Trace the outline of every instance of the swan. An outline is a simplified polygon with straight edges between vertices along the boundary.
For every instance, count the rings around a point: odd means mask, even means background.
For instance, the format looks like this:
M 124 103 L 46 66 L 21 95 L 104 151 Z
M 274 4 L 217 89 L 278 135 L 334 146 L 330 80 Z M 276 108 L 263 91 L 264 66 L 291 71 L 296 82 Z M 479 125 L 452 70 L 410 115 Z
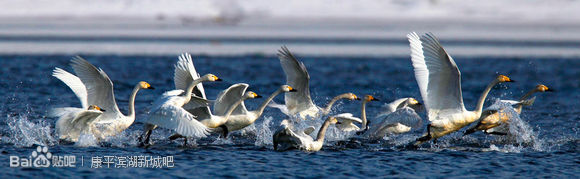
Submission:
M 141 89 L 154 89 L 150 84 L 144 81 L 139 82 L 134 88 L 129 99 L 129 115 L 125 116 L 119 110 L 114 98 L 113 85 L 109 77 L 102 69 L 98 69 L 80 56 L 76 56 L 71 61 L 71 65 L 77 76 L 71 74 L 59 68 L 55 68 L 53 75 L 62 81 L 71 88 L 80 101 L 84 109 L 88 108 L 87 104 L 95 105 L 107 110 L 92 120 L 91 126 L 89 131 L 99 140 L 103 139 L 108 136 L 112 136 L 117 134 L 128 128 L 134 122 L 135 116 L 134 103 L 137 92 Z M 50 113 L 57 114 L 61 116 L 66 115 L 71 115 L 71 112 L 76 111 L 69 108 L 57 108 Z
M 383 137 L 388 134 L 399 134 L 408 132 L 414 127 L 419 127 L 422 123 L 420 116 L 415 112 L 423 105 L 413 98 L 401 98 L 389 103 L 384 105 L 383 112 L 376 117 L 376 121 L 370 126 L 372 127 L 367 127 L 368 130 L 364 132 L 367 137 L 373 139 L 379 139 Z
M 502 131 L 497 127 L 503 124 L 509 125 L 509 119 L 512 118 L 511 114 L 503 110 L 505 109 L 487 109 L 483 111 L 478 123 L 474 126 L 465 131 L 464 135 L 468 135 L 477 131 L 482 131 L 487 134 L 506 135 L 506 131 Z M 509 103 L 517 105 L 514 110 L 518 115 L 521 114 L 523 106 L 525 105 L 527 106 L 532 105 L 535 100 L 535 98 L 528 99 L 531 95 L 537 92 L 548 92 L 553 90 L 542 84 L 539 84 L 520 98 L 519 101 L 505 100 L 500 101 Z
M 187 88 L 184 94 L 184 90 L 174 90 L 164 93 L 159 99 L 155 101 L 147 118 L 142 121 L 146 124 L 144 127 L 144 133 L 146 136 L 144 143 L 148 144 L 152 130 L 158 126 L 173 130 L 183 136 L 201 138 L 206 137 L 209 133 L 208 129 L 206 126 L 195 119 L 196 117 L 181 107 L 187 104 L 192 100 L 192 93 L 194 88 L 200 83 L 204 81 L 221 81 L 221 79 L 212 74 L 207 74 L 202 77 L 192 81 Z
M 193 109 L 188 110 L 192 115 L 197 116 L 197 120 L 202 124 L 208 128 L 212 128 L 209 132 L 218 132 L 219 130 L 213 128 L 221 128 L 222 133 L 222 137 L 226 137 L 227 128 L 225 127 L 225 123 L 230 120 L 236 118 L 240 118 L 246 117 L 241 115 L 233 115 L 234 113 L 239 114 L 242 109 L 245 109 L 244 100 L 249 99 L 259 98 L 263 97 L 251 91 L 245 91 L 249 85 L 244 83 L 239 83 L 230 86 L 230 87 L 220 93 L 217 98 L 214 102 L 214 114 L 212 114 L 208 106 L 200 107 Z M 169 137 L 170 140 L 174 140 L 178 138 L 184 138 L 184 136 L 177 134 Z M 205 94 L 204 97 L 205 100 Z
M 53 110 L 53 112 L 61 111 L 65 113 L 59 114 L 50 114 L 50 116 L 55 117 L 60 117 L 57 121 L 55 126 L 55 130 L 59 137 L 59 139 L 73 142 L 77 142 L 80 134 L 85 133 L 91 133 L 92 124 L 96 118 L 102 114 L 105 110 L 95 105 L 89 105 L 88 109 L 76 108 L 72 107 L 68 108 L 62 108 L 57 110 Z
M 411 60 L 414 68 L 416 81 L 417 81 L 423 100 L 425 103 L 428 118 L 431 123 L 427 127 L 427 132 L 424 136 L 417 139 L 415 146 L 424 142 L 441 137 L 456 131 L 477 120 L 481 115 L 484 102 L 492 87 L 501 82 L 513 82 L 510 78 L 501 74 L 491 82 L 486 88 L 478 101 L 474 111 L 467 111 L 464 106 L 461 89 L 460 72 L 455 62 L 447 53 L 433 34 L 427 33 L 420 38 L 416 33 L 413 32 L 407 35 L 410 43 L 411 55 Z
M 368 129 L 368 123 L 366 115 L 366 104 L 369 102 L 374 101 L 378 101 L 380 100 L 376 98 L 371 95 L 366 95 L 362 101 L 361 108 L 361 118 L 354 117 L 353 114 L 349 113 L 344 113 L 336 115 L 335 114 L 335 118 L 341 123 L 339 124 L 334 125 L 339 129 L 346 132 L 351 131 L 357 131 L 362 130 L 352 122 L 357 122 L 362 124 L 361 126 L 363 131 Z
M 337 96 L 330 101 L 324 109 L 315 105 L 310 97 L 309 82 L 310 77 L 304 64 L 298 61 L 296 57 L 289 51 L 287 47 L 283 46 L 278 51 L 278 55 L 282 68 L 286 75 L 287 84 L 295 88 L 298 91 L 294 93 L 285 93 L 285 105 L 272 104 L 271 107 L 279 108 L 284 113 L 290 116 L 298 115 L 302 119 L 307 119 L 307 117 L 314 119 L 323 115 L 327 115 L 335 102 L 341 99 L 358 99 L 353 93 L 348 93 Z
M 329 116 L 324 122 L 321 127 L 315 140 L 310 135 L 314 130 L 314 126 L 309 127 L 302 131 L 296 132 L 292 130 L 291 124 L 289 120 L 285 120 L 281 122 L 281 127 L 273 136 L 273 144 L 274 150 L 280 151 L 284 151 L 293 149 L 297 149 L 306 151 L 313 152 L 319 151 L 322 147 L 324 142 L 325 135 L 328 128 L 331 124 L 340 124 L 337 119 L 333 116 Z
M 244 128 L 254 123 L 263 113 L 268 104 L 278 95 L 283 92 L 296 92 L 297 90 L 288 85 L 282 85 L 266 99 L 264 101 L 261 105 L 257 110 L 249 111 L 243 105 L 237 106 L 238 110 L 229 118 L 222 128 L 223 130 L 223 137 L 227 137 L 228 132 L 239 130 Z M 226 99 L 230 100 L 234 99 L 239 98 L 239 94 L 237 98 L 234 94 L 230 96 L 223 96 L 229 98 L 218 98 L 217 102 L 221 100 L 218 99 Z M 217 103 L 215 109 L 220 107 Z

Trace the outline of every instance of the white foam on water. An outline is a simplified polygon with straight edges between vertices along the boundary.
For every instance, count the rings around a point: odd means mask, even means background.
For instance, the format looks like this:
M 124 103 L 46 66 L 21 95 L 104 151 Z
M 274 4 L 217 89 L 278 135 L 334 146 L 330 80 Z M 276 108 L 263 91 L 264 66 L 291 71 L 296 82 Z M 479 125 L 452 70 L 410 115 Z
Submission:
M 6 119 L 7 119 L 8 129 L 8 136 L 5 136 L 1 139 L 6 142 L 11 143 L 17 147 L 29 147 L 35 145 L 47 146 L 51 146 L 56 145 L 58 141 L 53 135 L 53 131 L 51 126 L 48 122 L 43 119 L 35 122 L 30 121 L 27 115 L 19 114 L 21 115 L 14 116 L 8 115 Z

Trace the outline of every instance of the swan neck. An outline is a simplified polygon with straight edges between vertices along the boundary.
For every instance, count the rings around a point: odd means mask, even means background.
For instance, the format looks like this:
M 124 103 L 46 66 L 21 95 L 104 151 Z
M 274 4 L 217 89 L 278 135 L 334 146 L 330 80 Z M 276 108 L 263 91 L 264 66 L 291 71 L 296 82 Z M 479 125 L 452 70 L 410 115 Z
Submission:
M 337 96 L 332 99 L 331 100 L 327 105 L 326 108 L 324 108 L 323 114 L 326 115 L 329 113 L 333 105 L 339 100 L 345 97 L 342 96 L 344 95 L 340 95 L 338 96 Z
M 316 141 L 319 142 L 323 142 L 325 137 L 326 132 L 330 124 L 330 118 L 326 120 L 325 121 L 321 127 L 318 133 Z
M 247 99 L 246 97 L 242 97 L 241 99 L 237 101 L 229 107 L 227 112 L 225 116 L 226 121 L 227 120 L 236 108 L 246 99 Z
M 185 96 L 185 100 L 184 104 L 186 104 L 191 100 L 192 96 L 193 89 L 194 89 L 196 85 L 203 81 L 203 78 L 199 78 L 195 80 L 190 83 L 186 90 Z
M 483 108 L 484 103 L 486 98 L 488 94 L 495 85 L 499 83 L 500 82 L 496 79 L 490 83 L 485 89 L 479 99 L 477 103 L 475 112 L 477 116 L 478 119 L 481 115 Z
M 128 110 L 129 108 L 128 116 L 130 117 L 134 117 L 135 115 L 135 111 L 134 106 L 135 100 L 137 93 L 140 89 L 140 85 L 138 85 L 140 84 L 136 85 L 132 92 L 130 97 L 129 99 Z
M 522 102 L 530 97 L 530 96 L 538 91 L 535 87 L 534 89 L 533 89 L 529 91 L 519 99 L 519 102 Z M 521 113 L 523 106 L 523 104 L 519 104 L 514 108 L 515 112 L 517 112 L 519 114 Z
M 364 100 L 362 103 L 361 110 L 362 126 L 361 128 L 367 129 L 367 124 L 366 109 L 366 103 L 369 101 Z
M 280 89 L 278 89 L 278 90 L 271 94 L 261 105 L 258 109 L 257 112 L 257 117 L 261 116 L 263 113 L 268 104 L 278 95 L 283 91 Z

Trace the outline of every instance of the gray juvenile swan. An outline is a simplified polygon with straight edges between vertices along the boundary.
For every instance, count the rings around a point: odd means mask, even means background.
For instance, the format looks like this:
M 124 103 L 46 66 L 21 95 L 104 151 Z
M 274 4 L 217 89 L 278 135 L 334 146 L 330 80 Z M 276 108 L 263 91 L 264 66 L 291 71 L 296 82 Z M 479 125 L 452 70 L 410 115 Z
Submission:
M 492 110 L 488 109 L 483 111 L 478 123 L 474 126 L 465 131 L 464 135 L 468 135 L 477 131 L 482 131 L 487 134 L 506 135 L 508 131 L 504 131 L 506 130 L 509 124 L 509 119 L 512 119 L 511 113 L 505 112 L 504 109 L 496 110 Z M 535 100 L 535 98 L 528 99 L 531 95 L 537 92 L 542 92 L 553 91 L 546 86 L 541 84 L 535 87 L 519 99 L 519 101 L 505 100 L 501 101 L 517 105 L 514 109 L 517 114 L 521 114 L 524 105 L 532 105 Z

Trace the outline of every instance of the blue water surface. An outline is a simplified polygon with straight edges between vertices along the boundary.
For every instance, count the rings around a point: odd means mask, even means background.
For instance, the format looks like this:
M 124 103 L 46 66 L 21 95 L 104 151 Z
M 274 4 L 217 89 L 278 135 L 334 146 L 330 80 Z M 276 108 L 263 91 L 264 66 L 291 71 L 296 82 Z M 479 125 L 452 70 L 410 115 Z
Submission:
M 329 136 L 326 144 L 321 151 L 313 153 L 298 151 L 274 152 L 271 143 L 271 133 L 286 116 L 276 109 L 268 108 L 263 117 L 247 130 L 233 133 L 228 140 L 220 139 L 215 135 L 208 138 L 190 142 L 188 146 L 183 146 L 183 140 L 167 141 L 171 131 L 157 129 L 152 136 L 154 146 L 146 149 L 138 147 L 137 138 L 142 133 L 142 125 L 139 121 L 144 118 L 152 102 L 165 91 L 173 89 L 173 69 L 177 56 L 102 56 L 82 55 L 89 61 L 106 72 L 113 81 L 117 102 L 122 112 L 126 113 L 129 94 L 136 83 L 143 80 L 157 88 L 151 91 L 144 90 L 139 92 L 136 100 L 137 122 L 123 133 L 99 144 L 83 147 L 72 144 L 59 143 L 54 132 L 55 119 L 46 117 L 47 111 L 53 107 L 81 106 L 70 89 L 51 75 L 53 68 L 59 67 L 72 72 L 69 63 L 72 56 L 50 55 L 18 56 L 0 56 L 0 154 L 1 178 L 27 177 L 69 178 L 90 177 L 120 177 L 124 178 L 147 177 L 183 177 L 206 178 L 211 177 L 256 178 L 261 177 L 274 178 L 312 178 L 325 177 L 350 178 L 373 177 L 379 178 L 450 177 L 525 177 L 580 178 L 579 134 L 580 98 L 580 59 L 545 58 L 539 59 L 493 58 L 489 57 L 455 58 L 462 73 L 463 98 L 467 109 L 472 109 L 484 88 L 497 74 L 505 74 L 518 82 L 508 84 L 500 84 L 493 89 L 486 103 L 487 107 L 499 99 L 516 99 L 541 82 L 556 91 L 551 93 L 538 94 L 535 104 L 524 109 L 520 119 L 528 126 L 523 132 L 532 136 L 526 143 L 517 139 L 523 133 L 516 133 L 514 138 L 489 136 L 479 133 L 463 137 L 460 132 L 441 138 L 437 144 L 429 143 L 417 148 L 404 147 L 406 143 L 411 142 L 425 131 L 426 120 L 423 127 L 412 132 L 373 143 L 349 142 L 348 136 Z M 380 103 L 369 103 L 367 110 L 370 120 L 379 112 L 382 104 L 403 97 L 413 97 L 421 99 L 409 58 L 393 57 L 301 57 L 311 76 L 310 85 L 311 94 L 315 103 L 322 105 L 335 95 L 351 91 L 359 95 L 371 94 L 380 99 Z M 285 76 L 277 58 L 273 56 L 237 56 L 231 57 L 207 56 L 196 54 L 193 59 L 199 74 L 212 73 L 224 79 L 224 83 L 204 83 L 207 96 L 212 100 L 222 90 L 235 83 L 249 83 L 251 90 L 266 96 L 285 83 Z M 9 156 L 28 156 L 39 146 L 47 146 L 53 155 L 73 155 L 77 157 L 77 166 L 73 168 L 9 168 Z M 91 168 L 91 157 L 116 156 L 140 156 L 173 156 L 174 168 L 118 168 L 112 167 Z M 360 102 L 341 101 L 332 113 L 350 112 L 358 116 L 360 112 Z M 248 109 L 255 109 L 263 100 L 258 99 L 246 102 Z M 283 94 L 276 98 L 277 103 L 283 103 Z M 426 118 L 423 110 L 421 116 Z

